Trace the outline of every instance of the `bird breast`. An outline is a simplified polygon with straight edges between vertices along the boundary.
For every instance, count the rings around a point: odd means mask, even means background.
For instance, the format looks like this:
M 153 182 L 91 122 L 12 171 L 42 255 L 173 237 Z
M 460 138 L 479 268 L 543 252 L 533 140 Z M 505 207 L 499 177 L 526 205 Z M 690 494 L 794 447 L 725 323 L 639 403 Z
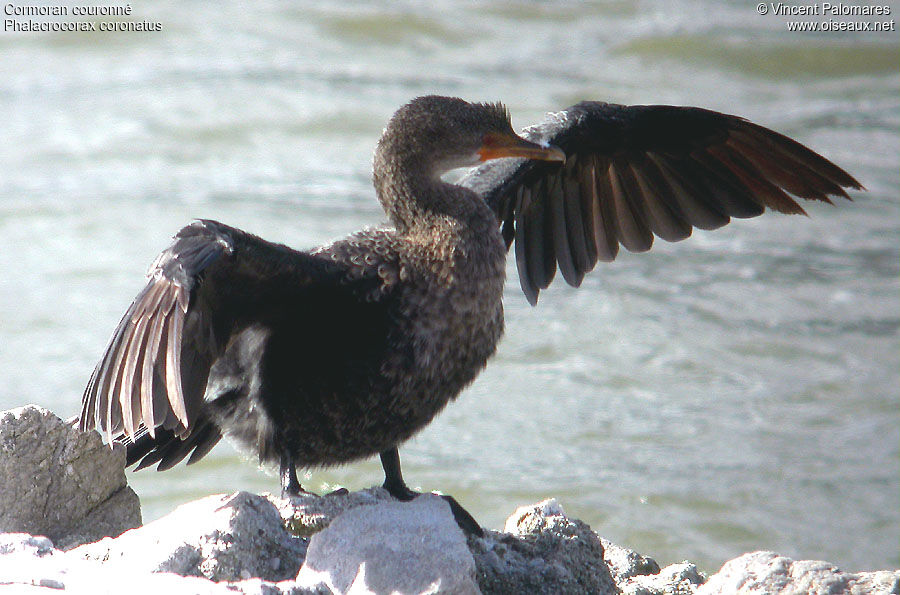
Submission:
M 505 279 L 505 250 L 499 234 L 474 237 L 470 230 L 449 225 L 439 230 L 424 230 L 418 238 L 414 233 L 404 245 L 407 252 L 401 260 L 401 276 L 410 280 L 401 284 L 403 315 L 408 325 L 409 336 L 414 338 L 413 350 L 419 370 L 430 371 L 435 382 L 443 382 L 450 377 L 453 385 L 464 385 L 474 378 L 494 352 L 503 332 L 502 292 Z M 462 386 L 454 386 L 450 389 L 457 392 Z
M 494 352 L 503 332 L 502 292 L 505 279 L 505 248 L 499 233 L 477 236 L 464 226 L 448 223 L 439 227 L 420 228 L 401 234 L 392 229 L 368 229 L 319 250 L 344 266 L 347 280 L 363 293 L 359 296 L 367 301 L 383 302 L 388 306 L 389 318 L 386 358 L 381 368 L 381 375 L 413 392 L 430 391 L 439 402 L 454 397 L 462 387 L 474 378 Z M 414 389 L 408 385 L 409 380 L 420 386 Z

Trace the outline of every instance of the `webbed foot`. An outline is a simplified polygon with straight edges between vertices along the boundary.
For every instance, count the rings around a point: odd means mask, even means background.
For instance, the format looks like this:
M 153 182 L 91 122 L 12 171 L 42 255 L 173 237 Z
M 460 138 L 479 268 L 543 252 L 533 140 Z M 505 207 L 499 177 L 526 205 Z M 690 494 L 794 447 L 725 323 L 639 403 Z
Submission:
M 385 473 L 385 479 L 383 486 L 395 499 L 402 501 L 410 501 L 421 494 L 412 490 L 408 487 L 402 477 L 398 451 L 395 447 L 380 454 Z M 467 535 L 474 535 L 481 538 L 484 534 L 483 530 L 471 514 L 462 507 L 451 495 L 440 495 L 448 504 L 459 527 Z

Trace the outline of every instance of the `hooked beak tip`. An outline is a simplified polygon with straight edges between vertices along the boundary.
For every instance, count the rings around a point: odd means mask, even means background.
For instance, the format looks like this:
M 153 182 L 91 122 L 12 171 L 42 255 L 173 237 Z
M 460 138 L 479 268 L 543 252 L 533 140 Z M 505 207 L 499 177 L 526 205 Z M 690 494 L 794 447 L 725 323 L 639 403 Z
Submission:
M 547 145 L 546 149 L 549 151 L 546 158 L 543 160 L 550 161 L 555 161 L 559 162 L 563 164 L 566 162 L 566 155 L 564 151 L 557 147 L 553 145 Z

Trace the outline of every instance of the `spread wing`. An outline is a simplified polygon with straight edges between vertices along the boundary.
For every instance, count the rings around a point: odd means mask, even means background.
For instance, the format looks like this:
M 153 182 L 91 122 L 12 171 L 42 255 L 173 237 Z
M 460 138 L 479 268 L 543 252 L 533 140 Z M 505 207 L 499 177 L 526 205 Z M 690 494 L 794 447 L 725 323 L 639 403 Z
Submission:
M 85 390 L 80 421 L 82 431 L 97 427 L 110 440 L 123 434 L 132 442 L 148 434 L 152 437 L 157 433 L 186 440 L 181 457 L 194 447 L 208 450 L 222 435 L 209 432 L 209 422 L 200 415 L 211 365 L 223 351 L 235 329 L 252 321 L 273 321 L 282 313 L 298 311 L 296 300 L 311 288 L 338 287 L 342 270 L 328 259 L 275 244 L 213 221 L 198 221 L 180 230 L 171 246 L 161 253 L 148 272 L 149 280 L 120 321 Z
M 541 123 L 522 132 L 530 141 L 555 144 L 568 155 L 565 165 L 518 159 L 492 160 L 471 171 L 459 183 L 481 194 L 496 213 L 508 248 L 514 243 L 521 288 L 532 305 L 536 303 L 539 291 L 549 286 L 558 266 L 566 282 L 576 287 L 599 260 L 613 261 L 621 245 L 633 253 L 649 250 L 655 236 L 674 242 L 690 236 L 692 228 L 715 229 L 728 223 L 731 217 L 744 218 L 760 215 L 768 208 L 785 213 L 806 213 L 793 197 L 830 202 L 829 196 L 849 198 L 844 188 L 862 189 L 860 183 L 832 162 L 792 139 L 744 119 L 699 108 L 657 105 L 627 106 L 597 102 L 583 102 L 549 116 Z

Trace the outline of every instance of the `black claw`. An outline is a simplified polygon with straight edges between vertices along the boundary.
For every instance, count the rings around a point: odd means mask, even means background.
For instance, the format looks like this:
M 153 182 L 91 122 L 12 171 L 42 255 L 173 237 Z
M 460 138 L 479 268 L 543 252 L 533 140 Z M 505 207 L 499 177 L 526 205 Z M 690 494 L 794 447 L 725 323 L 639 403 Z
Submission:
M 409 501 L 421 494 L 410 489 L 404 484 L 389 484 L 385 482 L 382 487 L 387 490 L 392 497 L 401 501 Z
M 299 496 L 314 495 L 304 489 L 299 485 L 293 486 L 282 486 L 281 495 L 282 498 L 297 497 Z
M 394 498 L 401 501 L 409 501 L 420 495 L 420 493 L 410 489 L 401 478 L 399 481 L 391 478 L 386 478 L 382 486 Z

